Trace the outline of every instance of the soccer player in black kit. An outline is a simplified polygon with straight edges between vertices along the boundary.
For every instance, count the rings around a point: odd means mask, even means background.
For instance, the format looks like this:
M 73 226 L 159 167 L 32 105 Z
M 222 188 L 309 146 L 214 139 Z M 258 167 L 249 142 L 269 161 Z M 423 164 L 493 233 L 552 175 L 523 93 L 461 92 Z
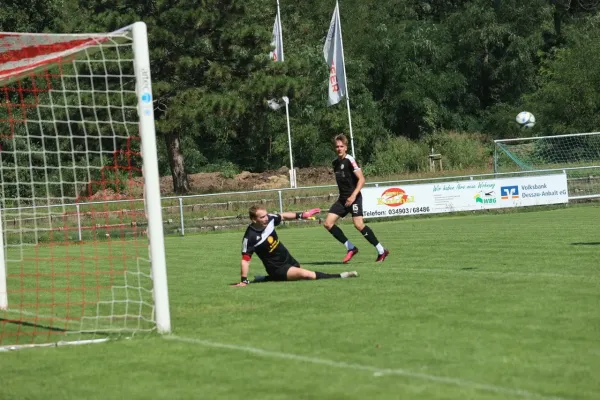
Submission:
M 354 271 L 331 274 L 313 271 L 302 268 L 279 239 L 275 229 L 283 220 L 306 219 L 319 212 L 320 208 L 302 212 L 286 212 L 279 214 L 269 214 L 264 207 L 256 205 L 249 208 L 249 216 L 252 222 L 248 227 L 244 235 L 242 244 L 241 281 L 233 286 L 245 286 L 249 284 L 248 276 L 251 257 L 255 253 L 263 263 L 268 275 L 267 280 L 274 281 L 285 281 L 308 280 L 336 278 L 343 278 L 358 277 L 358 273 Z
M 365 180 L 363 173 L 353 157 L 347 153 L 347 147 L 348 141 L 345 135 L 341 134 L 336 136 L 333 141 L 338 158 L 333 161 L 333 167 L 339 191 L 339 197 L 329 210 L 324 223 L 324 227 L 340 242 L 346 246 L 347 253 L 343 260 L 344 264 L 348 262 L 358 253 L 358 248 L 351 243 L 340 228 L 336 225 L 336 221 L 341 217 L 342 218 L 351 213 L 353 221 L 355 227 L 363 236 L 370 243 L 377 249 L 378 255 L 375 262 L 383 262 L 389 254 L 389 251 L 382 246 L 371 229 L 363 223 L 363 213 L 361 189 L 364 186 Z

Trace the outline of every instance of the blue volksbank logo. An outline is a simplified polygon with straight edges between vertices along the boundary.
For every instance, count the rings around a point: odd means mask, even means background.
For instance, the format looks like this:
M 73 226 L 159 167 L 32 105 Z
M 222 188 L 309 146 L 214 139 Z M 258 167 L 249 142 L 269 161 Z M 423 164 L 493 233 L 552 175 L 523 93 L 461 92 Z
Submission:
M 512 199 L 518 199 L 519 197 L 519 187 L 516 185 L 512 186 L 504 186 L 500 187 L 501 199 L 505 200 Z

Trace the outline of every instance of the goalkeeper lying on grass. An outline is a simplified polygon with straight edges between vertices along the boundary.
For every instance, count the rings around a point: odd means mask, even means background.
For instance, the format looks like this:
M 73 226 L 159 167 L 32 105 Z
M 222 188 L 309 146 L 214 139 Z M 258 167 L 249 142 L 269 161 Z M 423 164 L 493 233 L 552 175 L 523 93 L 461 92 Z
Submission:
M 330 274 L 308 270 L 301 267 L 299 263 L 294 259 L 286 248 L 279 240 L 275 228 L 282 220 L 307 219 L 320 212 L 318 208 L 303 212 L 286 212 L 279 214 L 268 214 L 264 207 L 256 205 L 249 208 L 249 216 L 252 222 L 248 227 L 243 238 L 241 268 L 241 282 L 233 286 L 245 286 L 249 284 L 248 276 L 251 257 L 255 252 L 263 263 L 268 275 L 267 279 L 273 281 L 287 281 L 358 277 L 358 273 L 354 271 L 335 274 Z

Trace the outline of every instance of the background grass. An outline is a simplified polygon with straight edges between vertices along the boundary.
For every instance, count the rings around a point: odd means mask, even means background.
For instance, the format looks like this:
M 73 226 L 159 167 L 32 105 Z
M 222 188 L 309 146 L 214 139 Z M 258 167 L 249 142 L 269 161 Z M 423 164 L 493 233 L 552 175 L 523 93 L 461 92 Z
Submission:
M 354 268 L 362 275 L 358 279 L 256 284 L 242 289 L 226 286 L 239 279 L 241 232 L 221 232 L 166 239 L 173 335 L 170 340 L 153 335 L 96 345 L 35 349 L 0 354 L 0 399 L 324 399 L 548 399 L 600 399 L 600 271 L 600 245 L 599 206 L 590 204 L 521 213 L 480 213 L 471 215 L 412 218 L 369 224 L 391 254 L 384 264 L 375 264 L 376 251 L 347 223 L 342 228 L 361 251 L 348 266 L 339 263 L 346 251 L 322 227 L 280 228 L 279 237 L 306 268 L 335 273 Z M 251 274 L 265 273 L 257 258 L 251 266 Z

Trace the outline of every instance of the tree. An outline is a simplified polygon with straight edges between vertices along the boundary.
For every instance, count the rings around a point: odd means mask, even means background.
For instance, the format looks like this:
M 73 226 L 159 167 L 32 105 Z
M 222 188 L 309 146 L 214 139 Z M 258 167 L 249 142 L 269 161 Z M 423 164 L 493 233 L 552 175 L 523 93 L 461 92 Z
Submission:
M 552 8 L 543 0 L 537 0 L 525 2 L 518 0 L 502 0 L 495 8 L 486 0 L 478 0 L 470 3 L 464 9 L 450 16 L 447 22 L 454 42 L 457 43 L 455 55 L 460 71 L 469 80 L 468 91 L 476 96 L 480 107 L 486 109 L 499 102 L 515 102 L 523 92 L 534 90 L 536 86 L 536 75 L 539 63 L 538 52 L 543 45 L 542 31 L 552 24 Z
M 50 0 L 17 2 L 10 0 L 8 9 L 0 10 L 0 24 L 15 26 L 14 30 L 110 31 L 143 19 L 148 24 L 157 132 L 162 139 L 159 151 L 161 174 L 172 174 L 175 192 L 189 192 L 187 174 L 207 170 L 235 171 L 240 168 L 256 171 L 277 168 L 288 163 L 286 116 L 267 107 L 267 99 L 289 96 L 295 166 L 327 165 L 331 157 L 330 140 L 334 134 L 349 131 L 345 103 L 326 107 L 327 67 L 321 53 L 334 2 L 281 2 L 286 62 L 274 64 L 268 57 L 276 4 L 257 0 L 132 0 Z M 580 121 L 593 121 L 595 76 L 589 60 L 595 60 L 595 47 L 585 44 L 586 30 L 597 26 L 583 24 L 595 11 L 597 0 L 383 0 L 345 0 L 340 3 L 348 84 L 357 156 L 362 164 L 385 159 L 374 154 L 403 141 L 395 137 L 423 140 L 441 130 L 482 131 L 499 136 L 520 131 L 507 131 L 517 113 L 524 105 L 540 119 L 537 129 L 548 126 L 541 119 L 552 121 L 552 132 L 585 127 Z M 575 94 L 561 85 L 585 86 L 586 104 L 579 104 Z M 565 109 L 571 109 L 574 116 L 554 119 Z M 585 72 L 576 74 L 576 61 L 587 66 Z M 589 54 L 588 60 L 573 53 L 573 49 Z
M 182 144 L 184 137 L 197 162 L 213 162 L 234 157 L 244 157 L 244 152 L 261 149 L 262 140 L 256 149 L 237 147 L 250 142 L 259 135 L 253 130 L 262 123 L 259 116 L 265 117 L 264 111 L 257 114 L 257 108 L 264 108 L 264 101 L 275 93 L 281 95 L 291 93 L 293 82 L 284 76 L 284 69 L 273 66 L 268 57 L 270 37 L 274 7 L 269 7 L 258 1 L 226 0 L 206 0 L 199 5 L 197 1 L 187 0 L 172 1 L 164 0 L 126 2 L 122 0 L 108 0 L 100 3 L 90 0 L 82 0 L 90 9 L 98 29 L 111 30 L 139 20 L 145 21 L 148 26 L 152 65 L 153 90 L 155 94 L 155 113 L 157 133 L 164 137 L 175 193 L 185 193 L 190 190 L 184 160 L 186 149 Z M 198 147 L 191 150 L 192 142 Z
M 66 5 L 62 0 L 4 0 L 0 11 L 0 31 L 9 32 L 39 32 L 60 30 L 61 26 L 61 22 L 65 20 L 66 12 L 71 8 L 72 2 L 67 1 Z
M 596 131 L 600 123 L 600 94 L 597 90 L 600 86 L 600 71 L 597 66 L 600 65 L 600 15 L 596 15 L 585 20 L 583 24 L 565 26 L 565 35 L 566 47 L 557 50 L 555 56 L 547 60 L 540 70 L 540 88 L 535 92 L 525 96 L 523 101 L 536 115 L 539 129 L 549 135 L 586 132 Z

